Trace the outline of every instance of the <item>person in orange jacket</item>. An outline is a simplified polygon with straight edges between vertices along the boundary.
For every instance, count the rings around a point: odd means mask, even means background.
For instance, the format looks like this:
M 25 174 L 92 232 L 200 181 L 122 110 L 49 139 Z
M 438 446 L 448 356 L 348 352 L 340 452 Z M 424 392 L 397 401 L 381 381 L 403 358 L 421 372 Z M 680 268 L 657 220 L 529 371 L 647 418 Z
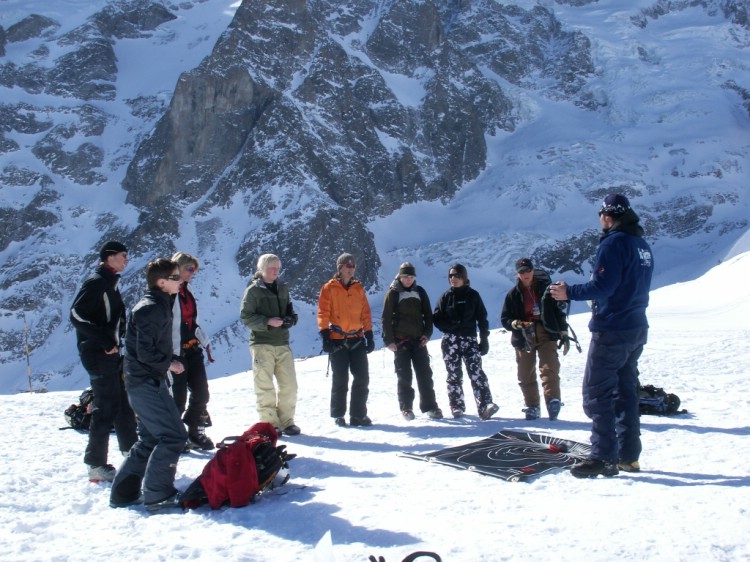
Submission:
M 369 392 L 369 367 L 367 355 L 375 349 L 370 308 L 363 286 L 354 276 L 356 265 L 354 256 L 348 253 L 342 253 L 337 260 L 337 271 L 333 278 L 323 285 L 319 294 L 317 319 L 324 350 L 328 354 L 332 372 L 332 385 L 330 407 L 330 412 L 337 426 L 347 427 L 345 417 L 347 409 L 346 403 L 349 383 L 349 370 L 352 375 L 351 397 L 349 409 L 351 426 L 369 426 L 373 424 L 367 413 L 367 400 Z

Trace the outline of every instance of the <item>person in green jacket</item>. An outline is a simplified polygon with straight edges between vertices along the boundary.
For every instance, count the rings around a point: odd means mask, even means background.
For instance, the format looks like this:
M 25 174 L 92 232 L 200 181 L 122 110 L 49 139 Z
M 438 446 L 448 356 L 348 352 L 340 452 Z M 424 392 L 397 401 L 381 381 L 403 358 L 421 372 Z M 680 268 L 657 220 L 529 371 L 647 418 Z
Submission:
M 298 388 L 293 356 L 289 343 L 289 329 L 297 323 L 297 316 L 294 312 L 287 284 L 278 279 L 281 268 L 280 258 L 273 254 L 263 254 L 258 258 L 257 269 L 252 281 L 245 291 L 242 301 L 240 316 L 241 322 L 251 330 L 250 345 L 253 361 L 253 377 L 259 421 L 272 423 L 287 435 L 298 435 L 302 430 L 294 423 Z M 273 386 L 275 376 L 278 390 Z

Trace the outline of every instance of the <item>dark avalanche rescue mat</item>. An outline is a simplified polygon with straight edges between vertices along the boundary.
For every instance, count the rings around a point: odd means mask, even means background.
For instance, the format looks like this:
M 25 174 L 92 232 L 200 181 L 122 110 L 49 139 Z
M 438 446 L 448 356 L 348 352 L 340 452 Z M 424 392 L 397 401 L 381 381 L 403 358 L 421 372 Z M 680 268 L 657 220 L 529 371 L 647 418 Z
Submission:
M 473 471 L 514 482 L 526 480 L 539 475 L 568 468 L 576 462 L 587 458 L 590 451 L 589 445 L 541 434 L 511 431 L 502 431 L 482 440 L 458 446 L 427 453 L 400 453 L 405 457 L 419 459 Z

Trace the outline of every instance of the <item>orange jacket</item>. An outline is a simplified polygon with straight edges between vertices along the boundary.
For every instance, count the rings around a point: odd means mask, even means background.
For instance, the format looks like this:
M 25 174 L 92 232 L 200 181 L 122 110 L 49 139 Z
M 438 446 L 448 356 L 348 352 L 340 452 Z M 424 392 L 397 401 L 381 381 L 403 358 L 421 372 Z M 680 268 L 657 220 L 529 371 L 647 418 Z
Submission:
M 357 330 L 372 331 L 372 321 L 370 307 L 363 287 L 358 280 L 353 278 L 348 288 L 343 285 L 339 278 L 333 278 L 322 286 L 319 297 L 317 318 L 319 330 L 330 329 L 332 325 L 338 327 L 344 332 L 352 332 Z M 344 339 L 343 335 L 331 329 L 330 339 Z

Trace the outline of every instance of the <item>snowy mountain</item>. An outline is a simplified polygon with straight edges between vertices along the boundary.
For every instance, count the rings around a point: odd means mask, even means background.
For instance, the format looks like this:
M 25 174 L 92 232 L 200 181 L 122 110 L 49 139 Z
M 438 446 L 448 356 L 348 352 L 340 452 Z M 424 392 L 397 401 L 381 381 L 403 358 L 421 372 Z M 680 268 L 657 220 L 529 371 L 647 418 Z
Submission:
M 565 2 L 412 0 L 187 2 L 40 0 L 4 0 L 0 5 L 0 310 L 0 391 L 11 392 L 24 387 L 27 337 L 33 377 L 51 389 L 85 385 L 67 316 L 71 298 L 96 261 L 96 250 L 106 239 L 119 238 L 130 246 L 132 261 L 122 280 L 126 300 L 133 304 L 143 288 L 142 268 L 150 259 L 179 249 L 198 255 L 204 264 L 195 282 L 202 318 L 221 360 L 212 377 L 240 371 L 247 365 L 247 335 L 238 322 L 239 300 L 260 252 L 278 253 L 302 318 L 292 345 L 299 356 L 319 352 L 313 309 L 319 287 L 330 276 L 337 254 L 347 250 L 357 255 L 359 275 L 370 291 L 374 317 L 379 317 L 383 293 L 401 261 L 410 259 L 433 300 L 445 289 L 444 273 L 453 261 L 462 261 L 496 320 L 500 298 L 512 283 L 512 263 L 523 254 L 568 281 L 587 278 L 597 238 L 596 209 L 607 191 L 625 192 L 642 218 L 655 253 L 658 286 L 696 277 L 726 257 L 748 228 L 747 161 L 750 150 L 750 73 L 745 61 L 750 40 L 746 0 Z

